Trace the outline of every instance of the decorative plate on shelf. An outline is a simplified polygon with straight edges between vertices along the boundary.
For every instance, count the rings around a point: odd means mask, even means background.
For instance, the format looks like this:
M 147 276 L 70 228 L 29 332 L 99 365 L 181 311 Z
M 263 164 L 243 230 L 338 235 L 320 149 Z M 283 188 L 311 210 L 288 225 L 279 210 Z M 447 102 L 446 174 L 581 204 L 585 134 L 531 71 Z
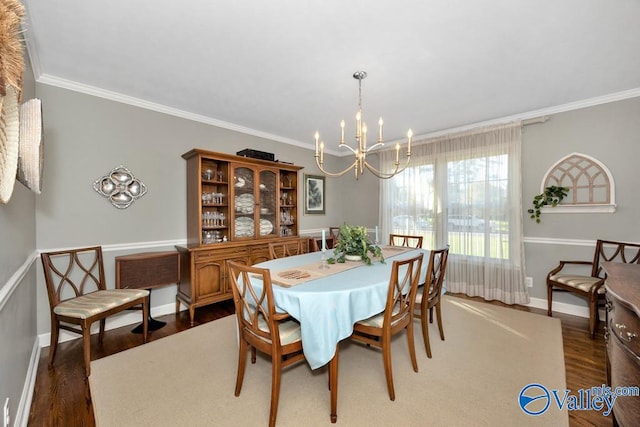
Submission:
M 248 194 L 243 194 L 235 197 L 235 208 L 237 212 L 246 213 L 246 214 L 253 213 L 254 209 L 254 198 L 253 194 L 247 193 Z
M 254 219 L 245 217 L 235 218 L 235 237 L 254 237 Z
M 260 235 L 262 236 L 270 234 L 273 230 L 274 229 L 273 225 L 270 221 L 265 219 L 261 219 L 260 222 Z

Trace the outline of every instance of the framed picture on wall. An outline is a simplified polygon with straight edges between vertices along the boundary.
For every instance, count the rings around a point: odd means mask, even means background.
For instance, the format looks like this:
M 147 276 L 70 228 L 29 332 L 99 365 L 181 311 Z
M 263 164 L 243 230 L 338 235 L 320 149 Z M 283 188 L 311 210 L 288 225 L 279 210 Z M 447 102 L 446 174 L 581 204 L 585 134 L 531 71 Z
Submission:
M 304 181 L 305 200 L 304 211 L 305 214 L 325 214 L 325 177 L 321 176 L 304 174 Z

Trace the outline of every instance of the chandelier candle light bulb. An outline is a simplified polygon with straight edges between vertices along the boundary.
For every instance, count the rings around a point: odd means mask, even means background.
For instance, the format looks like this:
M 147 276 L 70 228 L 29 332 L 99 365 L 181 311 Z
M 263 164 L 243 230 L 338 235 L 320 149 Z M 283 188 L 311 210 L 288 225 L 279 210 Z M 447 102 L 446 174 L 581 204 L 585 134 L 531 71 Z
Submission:
M 407 134 L 407 147 L 405 156 L 406 160 L 402 166 L 400 166 L 400 142 L 396 142 L 396 146 L 395 161 L 393 170 L 389 171 L 382 171 L 374 167 L 366 160 L 366 156 L 374 150 L 383 146 L 383 120 L 381 116 L 378 122 L 378 137 L 376 143 L 367 148 L 367 135 L 368 129 L 366 124 L 363 119 L 361 87 L 362 81 L 368 74 L 363 71 L 358 71 L 353 74 L 354 78 L 358 80 L 359 90 L 359 107 L 356 115 L 355 144 L 356 149 L 345 143 L 344 139 L 345 123 L 344 119 L 340 123 L 341 133 L 340 140 L 338 147 L 345 147 L 353 153 L 354 159 L 353 163 L 339 173 L 331 173 L 324 169 L 324 142 L 320 141 L 320 136 L 317 130 L 315 134 L 315 155 L 316 163 L 322 173 L 328 176 L 338 177 L 343 175 L 352 169 L 354 169 L 356 180 L 367 169 L 377 177 L 383 179 L 388 179 L 403 171 L 409 165 L 411 156 L 411 141 L 413 134 L 410 128 Z

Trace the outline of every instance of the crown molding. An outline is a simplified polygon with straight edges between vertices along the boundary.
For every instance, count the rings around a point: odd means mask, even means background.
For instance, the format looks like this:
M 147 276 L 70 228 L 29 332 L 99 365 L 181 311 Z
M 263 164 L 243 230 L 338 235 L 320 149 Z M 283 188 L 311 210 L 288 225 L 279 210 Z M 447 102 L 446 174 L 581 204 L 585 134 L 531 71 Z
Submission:
M 468 131 L 479 128 L 525 120 L 537 119 L 541 117 L 585 108 L 633 98 L 640 97 L 640 88 L 633 89 L 614 93 L 556 106 L 504 117 L 475 123 L 425 134 L 416 135 L 412 138 L 417 142 L 422 139 L 431 139 L 451 134 L 455 134 Z M 534 123 L 543 123 L 548 120 L 541 120 Z M 399 140 L 392 143 L 403 141 Z
M 315 149 L 310 144 L 291 139 L 201 115 L 192 113 L 111 91 L 46 74 L 41 74 L 41 67 L 35 49 L 31 48 L 30 38 L 26 37 L 35 78 L 37 82 L 126 104 L 210 125 L 237 132 L 283 143 L 310 150 Z M 628 90 L 551 107 L 462 126 L 414 136 L 414 140 L 427 139 L 472 130 L 477 128 L 523 120 L 528 120 L 540 117 L 633 98 L 640 97 L 640 87 Z M 325 153 L 340 157 L 351 155 L 353 153 L 325 149 Z M 388 141 L 394 144 L 399 141 Z
M 119 93 L 102 89 L 94 86 L 87 85 L 46 74 L 41 74 L 37 79 L 38 83 L 61 88 L 133 106 L 197 122 L 206 124 L 225 129 L 283 143 L 307 149 L 311 149 L 310 145 L 291 139 L 216 119 L 182 110 L 151 102 Z

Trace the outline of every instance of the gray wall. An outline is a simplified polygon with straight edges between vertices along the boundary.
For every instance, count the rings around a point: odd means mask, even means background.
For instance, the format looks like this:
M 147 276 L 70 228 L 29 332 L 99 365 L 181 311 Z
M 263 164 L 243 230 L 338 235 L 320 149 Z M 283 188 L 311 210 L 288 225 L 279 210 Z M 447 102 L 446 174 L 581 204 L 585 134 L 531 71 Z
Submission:
M 12 196 L 7 204 L 0 204 L 0 408 L 4 405 L 6 397 L 10 398 L 10 418 L 15 421 L 23 391 L 26 385 L 30 361 L 36 341 L 36 270 L 35 203 L 36 195 L 17 181 Z M 23 102 L 35 97 L 35 84 L 29 63 L 24 75 Z
M 640 242 L 640 228 L 637 224 L 640 202 L 638 191 L 639 175 L 637 162 L 640 157 L 640 97 L 552 115 L 549 121 L 543 124 L 525 126 L 523 136 L 523 209 L 531 209 L 533 197 L 540 192 L 541 181 L 549 168 L 566 155 L 576 152 L 588 155 L 599 160 L 610 170 L 615 182 L 617 209 L 615 213 L 549 213 L 543 213 L 541 224 L 525 217 L 524 224 L 524 233 L 527 238 L 525 248 L 527 275 L 534 278 L 533 297 L 546 299 L 545 279 L 547 272 L 557 265 L 559 260 L 592 260 L 594 252 L 593 243 L 597 238 L 633 242 Z M 584 301 L 570 295 L 554 295 L 554 300 L 563 301 L 587 307 Z

